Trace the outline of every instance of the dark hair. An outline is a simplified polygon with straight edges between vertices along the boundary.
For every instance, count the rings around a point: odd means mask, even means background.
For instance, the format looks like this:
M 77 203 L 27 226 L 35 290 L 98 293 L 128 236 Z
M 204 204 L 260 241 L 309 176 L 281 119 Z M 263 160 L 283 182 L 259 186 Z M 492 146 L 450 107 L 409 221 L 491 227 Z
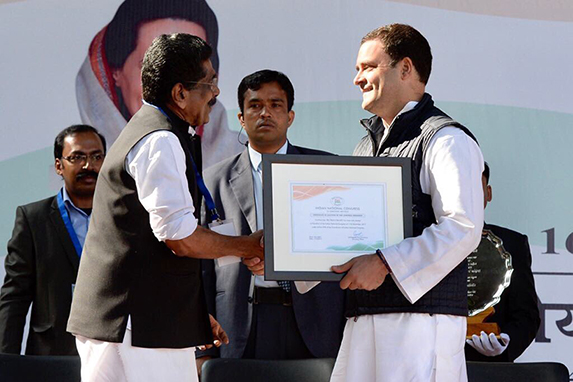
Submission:
M 432 64 L 432 57 L 430 45 L 424 36 L 411 26 L 403 24 L 391 24 L 376 29 L 370 32 L 363 37 L 361 43 L 373 40 L 379 40 L 383 44 L 385 51 L 390 57 L 392 61 L 390 65 L 395 66 L 398 62 L 407 57 L 411 59 L 414 66 L 419 75 L 421 83 L 427 84 L 430 76 Z
M 489 184 L 490 173 L 490 169 L 488 163 L 484 161 L 484 170 L 482 174 L 486 179 L 486 184 Z
M 211 55 L 212 49 L 205 41 L 198 37 L 182 33 L 176 33 L 171 35 L 161 35 L 154 40 L 144 56 L 142 70 L 142 92 L 144 101 L 163 107 L 171 98 L 172 87 L 181 82 L 187 90 L 195 86 L 188 83 L 198 81 L 206 75 L 203 64 Z
M 199 24 L 205 29 L 207 40 L 214 52 L 212 59 L 213 68 L 218 72 L 219 62 L 217 51 L 218 39 L 218 25 L 216 16 L 205 0 L 126 0 L 121 4 L 106 30 L 104 40 L 104 48 L 108 64 L 113 70 L 122 68 L 127 58 L 136 49 L 139 27 L 146 22 L 166 18 L 185 20 Z
M 56 137 L 54 143 L 54 158 L 58 159 L 62 158 L 65 138 L 69 136 L 77 133 L 81 133 L 90 132 L 96 134 L 100 139 L 102 143 L 104 154 L 106 151 L 106 141 L 103 135 L 99 133 L 97 129 L 89 125 L 77 124 L 79 125 L 72 125 L 66 128 L 59 133 Z
M 292 83 L 285 74 L 277 71 L 265 69 L 266 70 L 261 70 L 244 77 L 238 87 L 238 101 L 241 112 L 244 112 L 244 100 L 246 91 L 250 89 L 253 90 L 259 90 L 263 84 L 274 82 L 278 83 L 281 88 L 286 92 L 287 98 L 287 108 L 290 112 L 294 103 L 294 89 Z

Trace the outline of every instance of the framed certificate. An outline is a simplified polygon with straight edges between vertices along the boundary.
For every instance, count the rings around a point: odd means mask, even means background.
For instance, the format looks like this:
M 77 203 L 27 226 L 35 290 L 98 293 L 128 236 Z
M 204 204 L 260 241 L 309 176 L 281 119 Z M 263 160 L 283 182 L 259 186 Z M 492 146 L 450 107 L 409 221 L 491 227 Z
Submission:
M 380 249 L 396 244 L 412 234 L 411 175 L 410 158 L 357 157 L 292 155 L 263 155 L 263 200 L 265 256 L 265 280 L 330 281 L 340 280 L 343 275 L 330 272 L 330 266 L 342 264 L 355 256 L 372 253 Z

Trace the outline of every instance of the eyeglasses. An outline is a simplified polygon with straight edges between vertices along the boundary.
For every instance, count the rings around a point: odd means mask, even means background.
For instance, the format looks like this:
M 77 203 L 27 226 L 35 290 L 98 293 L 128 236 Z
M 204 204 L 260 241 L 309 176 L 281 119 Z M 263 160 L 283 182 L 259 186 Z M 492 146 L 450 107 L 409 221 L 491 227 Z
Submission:
M 89 159 L 90 163 L 98 163 L 102 161 L 104 159 L 105 155 L 102 153 L 98 153 L 96 154 L 92 154 L 88 155 L 84 154 L 76 154 L 61 158 L 64 159 L 68 161 L 72 164 L 85 164 L 89 157 Z
M 215 93 L 217 91 L 218 87 L 218 78 L 216 77 L 214 77 L 211 82 L 202 82 L 190 81 L 186 83 L 191 84 L 200 84 L 202 85 L 209 86 L 211 91 Z

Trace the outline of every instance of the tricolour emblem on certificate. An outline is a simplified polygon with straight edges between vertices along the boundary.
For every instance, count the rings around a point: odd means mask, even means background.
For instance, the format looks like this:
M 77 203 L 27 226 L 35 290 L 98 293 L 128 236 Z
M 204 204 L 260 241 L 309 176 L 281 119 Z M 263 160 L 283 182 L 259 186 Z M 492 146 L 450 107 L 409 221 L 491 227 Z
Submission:
M 366 253 L 374 252 L 379 248 L 384 248 L 386 242 L 387 208 L 386 183 L 291 183 L 291 210 L 291 253 L 357 252 Z

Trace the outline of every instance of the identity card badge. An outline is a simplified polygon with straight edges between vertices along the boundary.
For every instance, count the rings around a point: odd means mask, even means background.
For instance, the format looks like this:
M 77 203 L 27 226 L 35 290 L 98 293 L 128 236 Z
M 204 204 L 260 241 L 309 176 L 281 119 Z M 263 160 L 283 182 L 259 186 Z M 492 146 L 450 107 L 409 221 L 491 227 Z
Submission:
M 218 220 L 213 222 L 208 225 L 211 230 L 220 234 L 231 236 L 238 236 L 237 232 L 234 225 L 233 219 L 227 219 L 223 220 Z M 241 261 L 241 258 L 236 256 L 226 256 L 215 259 L 217 266 L 221 267 L 239 262 Z

